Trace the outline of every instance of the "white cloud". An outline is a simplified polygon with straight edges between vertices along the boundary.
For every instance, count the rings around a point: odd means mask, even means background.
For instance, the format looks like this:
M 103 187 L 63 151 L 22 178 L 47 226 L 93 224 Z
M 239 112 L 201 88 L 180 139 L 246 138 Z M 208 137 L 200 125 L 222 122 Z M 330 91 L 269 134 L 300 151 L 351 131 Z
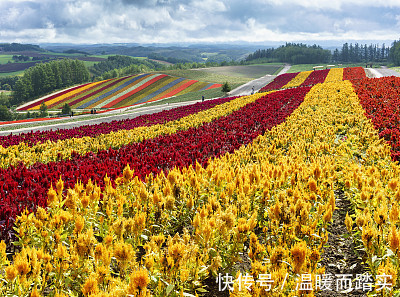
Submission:
M 374 1 L 356 0 L 332 0 L 328 1 L 314 0 L 251 0 L 247 1 L 237 0 L 192 0 L 188 1 L 178 0 L 15 0 L 0 0 L 0 42 L 64 42 L 91 43 L 114 42 L 223 42 L 240 40 L 249 41 L 297 41 L 352 38 L 353 39 L 399 39 L 398 30 L 400 26 L 400 0 L 378 0 Z

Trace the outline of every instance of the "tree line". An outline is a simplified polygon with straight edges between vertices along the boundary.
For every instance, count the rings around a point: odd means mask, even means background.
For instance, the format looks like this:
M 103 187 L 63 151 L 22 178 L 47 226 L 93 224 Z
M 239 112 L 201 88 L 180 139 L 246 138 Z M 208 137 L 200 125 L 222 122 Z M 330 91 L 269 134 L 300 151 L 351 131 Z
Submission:
M 382 62 L 393 63 L 395 66 L 400 65 L 400 40 L 398 41 L 394 41 L 391 47 L 377 44 L 360 44 L 344 43 L 341 48 L 337 48 L 332 52 L 329 50 L 325 50 L 316 45 L 310 46 L 303 44 L 287 43 L 277 48 L 260 49 L 251 54 L 249 54 L 245 60 L 245 63 L 253 63 L 258 61 L 275 62 L 281 62 L 293 64 L 302 64 L 325 63 L 331 62 L 340 63 L 361 63 Z
M 18 80 L 15 84 L 12 98 L 10 103 L 13 105 L 17 105 L 28 101 L 46 94 L 55 90 L 71 86 L 77 84 L 89 81 L 90 76 L 89 72 L 82 61 L 67 59 L 60 60 L 57 60 L 46 63 L 40 63 L 26 70 L 22 76 Z
M 95 64 L 88 69 L 95 77 L 104 76 L 105 73 L 112 71 L 116 69 L 122 69 L 127 68 L 125 71 L 125 75 L 132 74 L 140 73 L 145 71 L 156 70 L 162 67 L 159 63 L 151 60 L 139 59 L 127 56 L 115 55 L 117 56 L 110 56 L 104 61 Z
M 366 44 L 362 45 L 357 43 L 353 44 L 344 43 L 341 49 L 334 49 L 332 56 L 332 62 L 353 63 L 358 63 L 362 62 L 366 63 L 375 62 L 387 62 L 389 59 L 390 48 L 385 46 L 383 43 L 381 47 L 379 44 L 372 44 L 368 45 Z
M 392 46 L 389 51 L 389 56 L 390 60 L 394 65 L 399 66 L 400 66 L 400 40 L 393 42 Z
M 261 59 L 266 60 L 270 62 L 280 62 L 294 64 L 324 63 L 329 62 L 331 55 L 330 50 L 325 50 L 321 47 L 316 45 L 309 46 L 305 44 L 299 43 L 287 43 L 275 49 L 273 48 L 258 50 L 252 54 L 248 55 L 245 61 L 248 62 Z

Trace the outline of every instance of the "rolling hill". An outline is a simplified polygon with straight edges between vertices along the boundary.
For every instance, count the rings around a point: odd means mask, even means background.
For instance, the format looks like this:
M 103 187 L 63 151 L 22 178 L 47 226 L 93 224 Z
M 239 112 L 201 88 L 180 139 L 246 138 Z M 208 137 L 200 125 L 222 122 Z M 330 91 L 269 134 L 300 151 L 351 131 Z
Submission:
M 67 103 L 74 109 L 106 109 L 123 107 L 148 102 L 155 101 L 177 95 L 181 95 L 189 92 L 205 90 L 221 87 L 221 84 L 210 83 L 162 74 L 152 73 L 148 73 L 138 75 L 116 78 L 80 85 L 34 101 L 21 106 L 16 110 L 23 111 L 27 111 L 38 110 L 43 101 L 49 109 L 60 109 Z

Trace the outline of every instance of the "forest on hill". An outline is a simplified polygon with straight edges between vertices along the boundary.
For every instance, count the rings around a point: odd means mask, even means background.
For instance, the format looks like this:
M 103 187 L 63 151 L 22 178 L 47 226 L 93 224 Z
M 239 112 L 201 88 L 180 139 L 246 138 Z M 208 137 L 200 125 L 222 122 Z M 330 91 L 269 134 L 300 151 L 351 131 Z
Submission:
M 351 43 L 344 43 L 341 48 L 337 48 L 332 52 L 317 45 L 310 46 L 302 43 L 297 44 L 293 43 L 287 43 L 277 48 L 259 49 L 247 56 L 245 61 L 249 63 L 259 62 L 260 60 L 270 62 L 281 62 L 293 64 L 330 63 L 328 62 L 341 63 L 367 63 L 378 62 L 391 63 L 394 65 L 400 65 L 400 41 L 394 41 L 390 47 L 385 46 L 385 44 L 369 44 L 371 45 L 355 43 L 354 45 Z

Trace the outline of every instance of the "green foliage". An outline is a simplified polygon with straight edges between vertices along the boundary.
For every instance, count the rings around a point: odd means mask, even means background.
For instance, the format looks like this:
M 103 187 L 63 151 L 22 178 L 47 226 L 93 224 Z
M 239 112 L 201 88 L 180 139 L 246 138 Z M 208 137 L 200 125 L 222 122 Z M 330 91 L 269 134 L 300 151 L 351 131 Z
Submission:
M 41 52 L 46 51 L 42 48 L 41 48 L 37 45 L 27 44 L 11 43 L 0 43 L 0 49 L 1 47 L 3 51 L 8 52 L 28 51 L 37 51 Z
M 41 96 L 54 90 L 89 81 L 89 72 L 82 61 L 67 59 L 62 60 L 57 60 L 46 63 L 40 63 L 26 70 L 23 76 L 19 78 L 15 84 L 12 104 L 19 104 Z
M 162 68 L 160 63 L 154 61 L 139 59 L 126 56 L 117 55 L 115 56 L 110 56 L 104 61 L 95 64 L 88 69 L 96 76 L 101 76 L 105 79 L 132 74 L 140 73 Z
M 231 87 L 228 82 L 225 82 L 222 87 L 222 92 L 227 93 L 231 91 Z
M 4 105 L 5 106 L 10 107 L 9 96 L 4 93 L 5 92 L 0 92 L 0 105 Z
M 17 81 L 18 81 L 19 77 L 15 76 L 3 76 L 5 77 L 0 77 L 0 89 L 5 90 L 13 90 Z
M 61 115 L 62 114 L 70 114 L 71 112 L 71 108 L 69 104 L 67 103 L 65 103 L 62 109 Z
M 12 59 L 17 62 L 25 62 L 30 60 L 30 57 L 25 55 L 13 55 Z
M 392 46 L 390 50 L 390 52 L 389 57 L 391 62 L 396 66 L 400 66 L 400 39 L 399 41 L 395 41 Z
M 364 45 L 356 43 L 353 45 L 352 43 L 348 44 L 349 43 L 344 43 L 341 49 L 335 49 L 332 56 L 332 62 L 349 63 L 358 63 L 363 62 L 361 63 L 380 62 L 387 61 L 389 53 L 389 48 L 384 45 L 383 43 L 381 47 L 376 44 Z
M 11 112 L 9 110 L 5 105 L 0 105 L 0 121 L 7 121 L 12 120 L 13 117 Z
M 47 106 L 43 101 L 40 107 L 40 112 L 41 116 L 47 116 L 48 114 L 47 110 L 48 110 Z
M 258 50 L 252 54 L 249 55 L 246 59 L 247 62 L 254 60 L 259 60 L 260 58 L 264 58 L 271 62 L 281 62 L 295 64 L 322 63 L 329 62 L 331 55 L 330 50 L 325 50 L 321 47 L 316 45 L 308 46 L 305 44 L 286 43 L 286 45 L 283 45 L 275 49 L 271 48 L 262 50 Z

